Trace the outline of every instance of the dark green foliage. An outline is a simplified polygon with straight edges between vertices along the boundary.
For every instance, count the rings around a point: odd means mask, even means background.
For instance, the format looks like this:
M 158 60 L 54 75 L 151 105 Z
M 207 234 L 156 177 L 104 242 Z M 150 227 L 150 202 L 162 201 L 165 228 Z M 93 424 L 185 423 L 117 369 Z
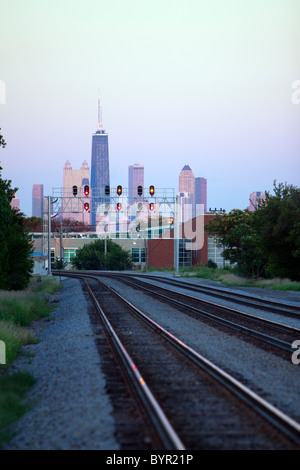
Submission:
M 6 236 L 5 242 L 7 246 L 7 250 L 2 267 L 2 283 L 0 279 L 0 285 L 2 289 L 15 290 L 24 289 L 28 285 L 33 267 L 34 262 L 32 257 L 30 256 L 34 250 L 32 242 L 24 227 L 24 218 L 20 212 L 13 210 L 11 219 L 5 230 Z
M 0 132 L 0 147 L 3 147 L 3 149 L 6 145 L 6 143 L 2 135 L 1 134 Z M 1 127 L 0 130 L 1 132 Z
M 260 240 L 260 248 L 263 255 L 267 257 L 268 261 L 267 268 L 269 274 L 274 277 L 288 278 L 295 281 L 300 280 L 300 189 L 294 186 L 281 183 L 277 186 L 274 182 L 274 196 L 267 192 L 265 201 L 261 203 L 260 209 L 254 212 L 254 222 L 256 230 Z
M 76 252 L 76 257 L 72 260 L 73 268 L 81 270 L 123 270 L 129 268 L 131 265 L 131 258 L 129 252 L 125 251 L 117 244 L 107 239 L 107 252 L 105 257 L 105 240 L 96 240 L 93 242 L 85 245 Z
M 24 217 L 20 212 L 12 209 L 10 203 L 17 189 L 11 187 L 11 180 L 2 180 L 0 172 L 0 248 L 0 289 L 15 290 L 24 289 L 28 284 L 33 266 L 33 259 L 29 256 L 33 251 L 33 246 L 24 225 Z M 0 171 L 3 169 L 0 166 Z
M 218 266 L 217 263 L 216 263 L 211 259 L 209 259 L 207 265 L 207 267 L 213 269 L 217 269 Z
M 36 382 L 35 378 L 28 372 L 19 371 L 12 374 L 0 376 L 0 445 L 8 441 L 13 437 L 12 430 L 7 426 L 12 422 L 16 421 L 29 409 L 29 405 L 25 402 L 26 394 Z
M 267 260 L 261 253 L 257 235 L 253 223 L 253 213 L 248 210 L 243 211 L 238 209 L 235 209 L 227 214 L 222 215 L 218 215 L 207 224 L 206 228 L 211 232 L 215 233 L 219 246 L 223 247 L 223 254 L 224 258 L 234 265 L 235 272 L 239 275 L 251 278 L 256 278 L 265 275 L 265 268 Z
M 24 225 L 27 231 L 30 232 L 42 232 L 43 230 L 43 223 L 42 219 L 38 217 L 32 216 L 33 217 L 28 217 L 25 219 L 24 220 Z
M 244 211 L 236 209 L 227 214 L 217 216 L 207 224 L 206 229 L 216 235 L 219 245 L 223 247 L 223 256 L 233 264 L 236 273 L 249 278 L 266 277 L 273 277 L 288 278 L 294 281 L 300 280 L 300 189 L 294 186 L 281 183 L 277 186 L 274 182 L 274 194 L 266 193 L 266 200 L 261 202 L 259 207 L 255 212 Z
M 57 257 L 56 257 L 54 261 L 51 265 L 52 269 L 57 270 L 64 270 L 65 264 L 63 260 Z

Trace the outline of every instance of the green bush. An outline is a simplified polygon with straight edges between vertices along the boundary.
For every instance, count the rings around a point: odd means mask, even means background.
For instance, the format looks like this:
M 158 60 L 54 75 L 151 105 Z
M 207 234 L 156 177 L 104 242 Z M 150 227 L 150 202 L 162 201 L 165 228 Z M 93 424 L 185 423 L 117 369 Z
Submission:
M 112 240 L 107 240 L 107 251 L 105 255 L 105 240 L 96 240 L 93 242 L 85 245 L 76 251 L 76 256 L 72 259 L 72 264 L 75 269 L 84 270 L 122 270 L 130 268 L 132 263 L 130 253 L 122 249 L 118 244 L 111 241 Z
M 207 265 L 208 267 L 213 269 L 217 269 L 218 266 L 217 263 L 216 264 L 213 260 L 209 259 Z

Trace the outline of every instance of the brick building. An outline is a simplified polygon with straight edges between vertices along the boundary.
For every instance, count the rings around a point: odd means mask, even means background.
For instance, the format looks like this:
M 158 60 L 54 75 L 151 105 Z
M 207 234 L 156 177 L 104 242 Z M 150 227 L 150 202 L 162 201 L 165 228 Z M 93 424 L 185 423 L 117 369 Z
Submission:
M 206 265 L 209 259 L 211 259 L 219 265 L 217 266 L 223 266 L 223 259 L 221 255 L 222 248 L 217 247 L 215 237 L 211 234 L 204 230 L 203 238 L 198 246 L 193 247 L 197 249 L 190 250 L 188 245 L 192 240 L 192 238 L 188 238 L 188 235 L 191 231 L 183 228 L 180 235 L 179 252 L 179 266 L 194 266 L 198 264 L 202 264 Z M 151 239 L 147 240 L 148 256 L 148 266 L 152 268 L 170 268 L 174 267 L 174 230 L 172 229 L 169 233 L 165 233 L 161 238 Z M 215 216 L 211 214 L 207 214 L 203 216 L 203 227 Z M 196 224 L 199 223 L 199 216 L 191 221 L 192 225 L 191 225 L 192 232 L 196 233 Z

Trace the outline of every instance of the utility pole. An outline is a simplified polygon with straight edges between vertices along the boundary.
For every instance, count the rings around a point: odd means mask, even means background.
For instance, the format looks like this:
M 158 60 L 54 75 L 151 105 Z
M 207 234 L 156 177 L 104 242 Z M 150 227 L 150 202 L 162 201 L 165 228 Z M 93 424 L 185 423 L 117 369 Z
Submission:
M 175 203 L 175 208 L 174 235 L 174 255 L 175 273 L 175 277 L 180 277 L 179 270 L 179 225 L 180 207 L 179 196 L 176 196 Z
M 51 196 L 48 196 L 48 276 L 50 276 L 52 275 L 51 266 Z
M 60 259 L 62 263 L 64 259 L 64 255 L 63 240 L 63 236 L 61 235 L 63 235 L 62 231 L 63 233 L 62 226 L 62 222 L 60 225 Z

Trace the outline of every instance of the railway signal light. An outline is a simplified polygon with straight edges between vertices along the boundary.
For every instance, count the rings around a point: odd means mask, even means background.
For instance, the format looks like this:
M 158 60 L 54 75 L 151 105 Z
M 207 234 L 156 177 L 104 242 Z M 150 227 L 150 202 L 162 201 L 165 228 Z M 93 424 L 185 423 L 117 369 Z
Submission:
M 89 194 L 89 187 L 90 186 L 86 185 L 84 187 L 84 192 L 85 196 L 88 196 Z
M 137 188 L 137 190 L 138 196 L 142 196 L 143 192 L 143 187 L 139 185 Z
M 155 189 L 153 185 L 152 184 L 149 188 L 149 192 L 151 196 L 153 196 L 155 192 Z
M 108 196 L 110 195 L 110 187 L 111 186 L 107 185 L 105 187 L 105 195 Z
M 149 206 L 149 208 L 152 212 L 154 209 L 154 203 L 150 203 Z
M 86 202 L 84 205 L 84 210 L 87 211 L 89 210 L 89 203 Z
M 122 193 L 122 187 L 123 186 L 119 185 L 117 187 L 117 194 L 120 196 Z
M 73 192 L 73 196 L 76 196 L 78 192 L 78 189 L 76 185 L 75 184 L 72 188 Z
M 122 207 L 122 204 L 118 202 L 117 205 L 117 210 L 120 211 Z

